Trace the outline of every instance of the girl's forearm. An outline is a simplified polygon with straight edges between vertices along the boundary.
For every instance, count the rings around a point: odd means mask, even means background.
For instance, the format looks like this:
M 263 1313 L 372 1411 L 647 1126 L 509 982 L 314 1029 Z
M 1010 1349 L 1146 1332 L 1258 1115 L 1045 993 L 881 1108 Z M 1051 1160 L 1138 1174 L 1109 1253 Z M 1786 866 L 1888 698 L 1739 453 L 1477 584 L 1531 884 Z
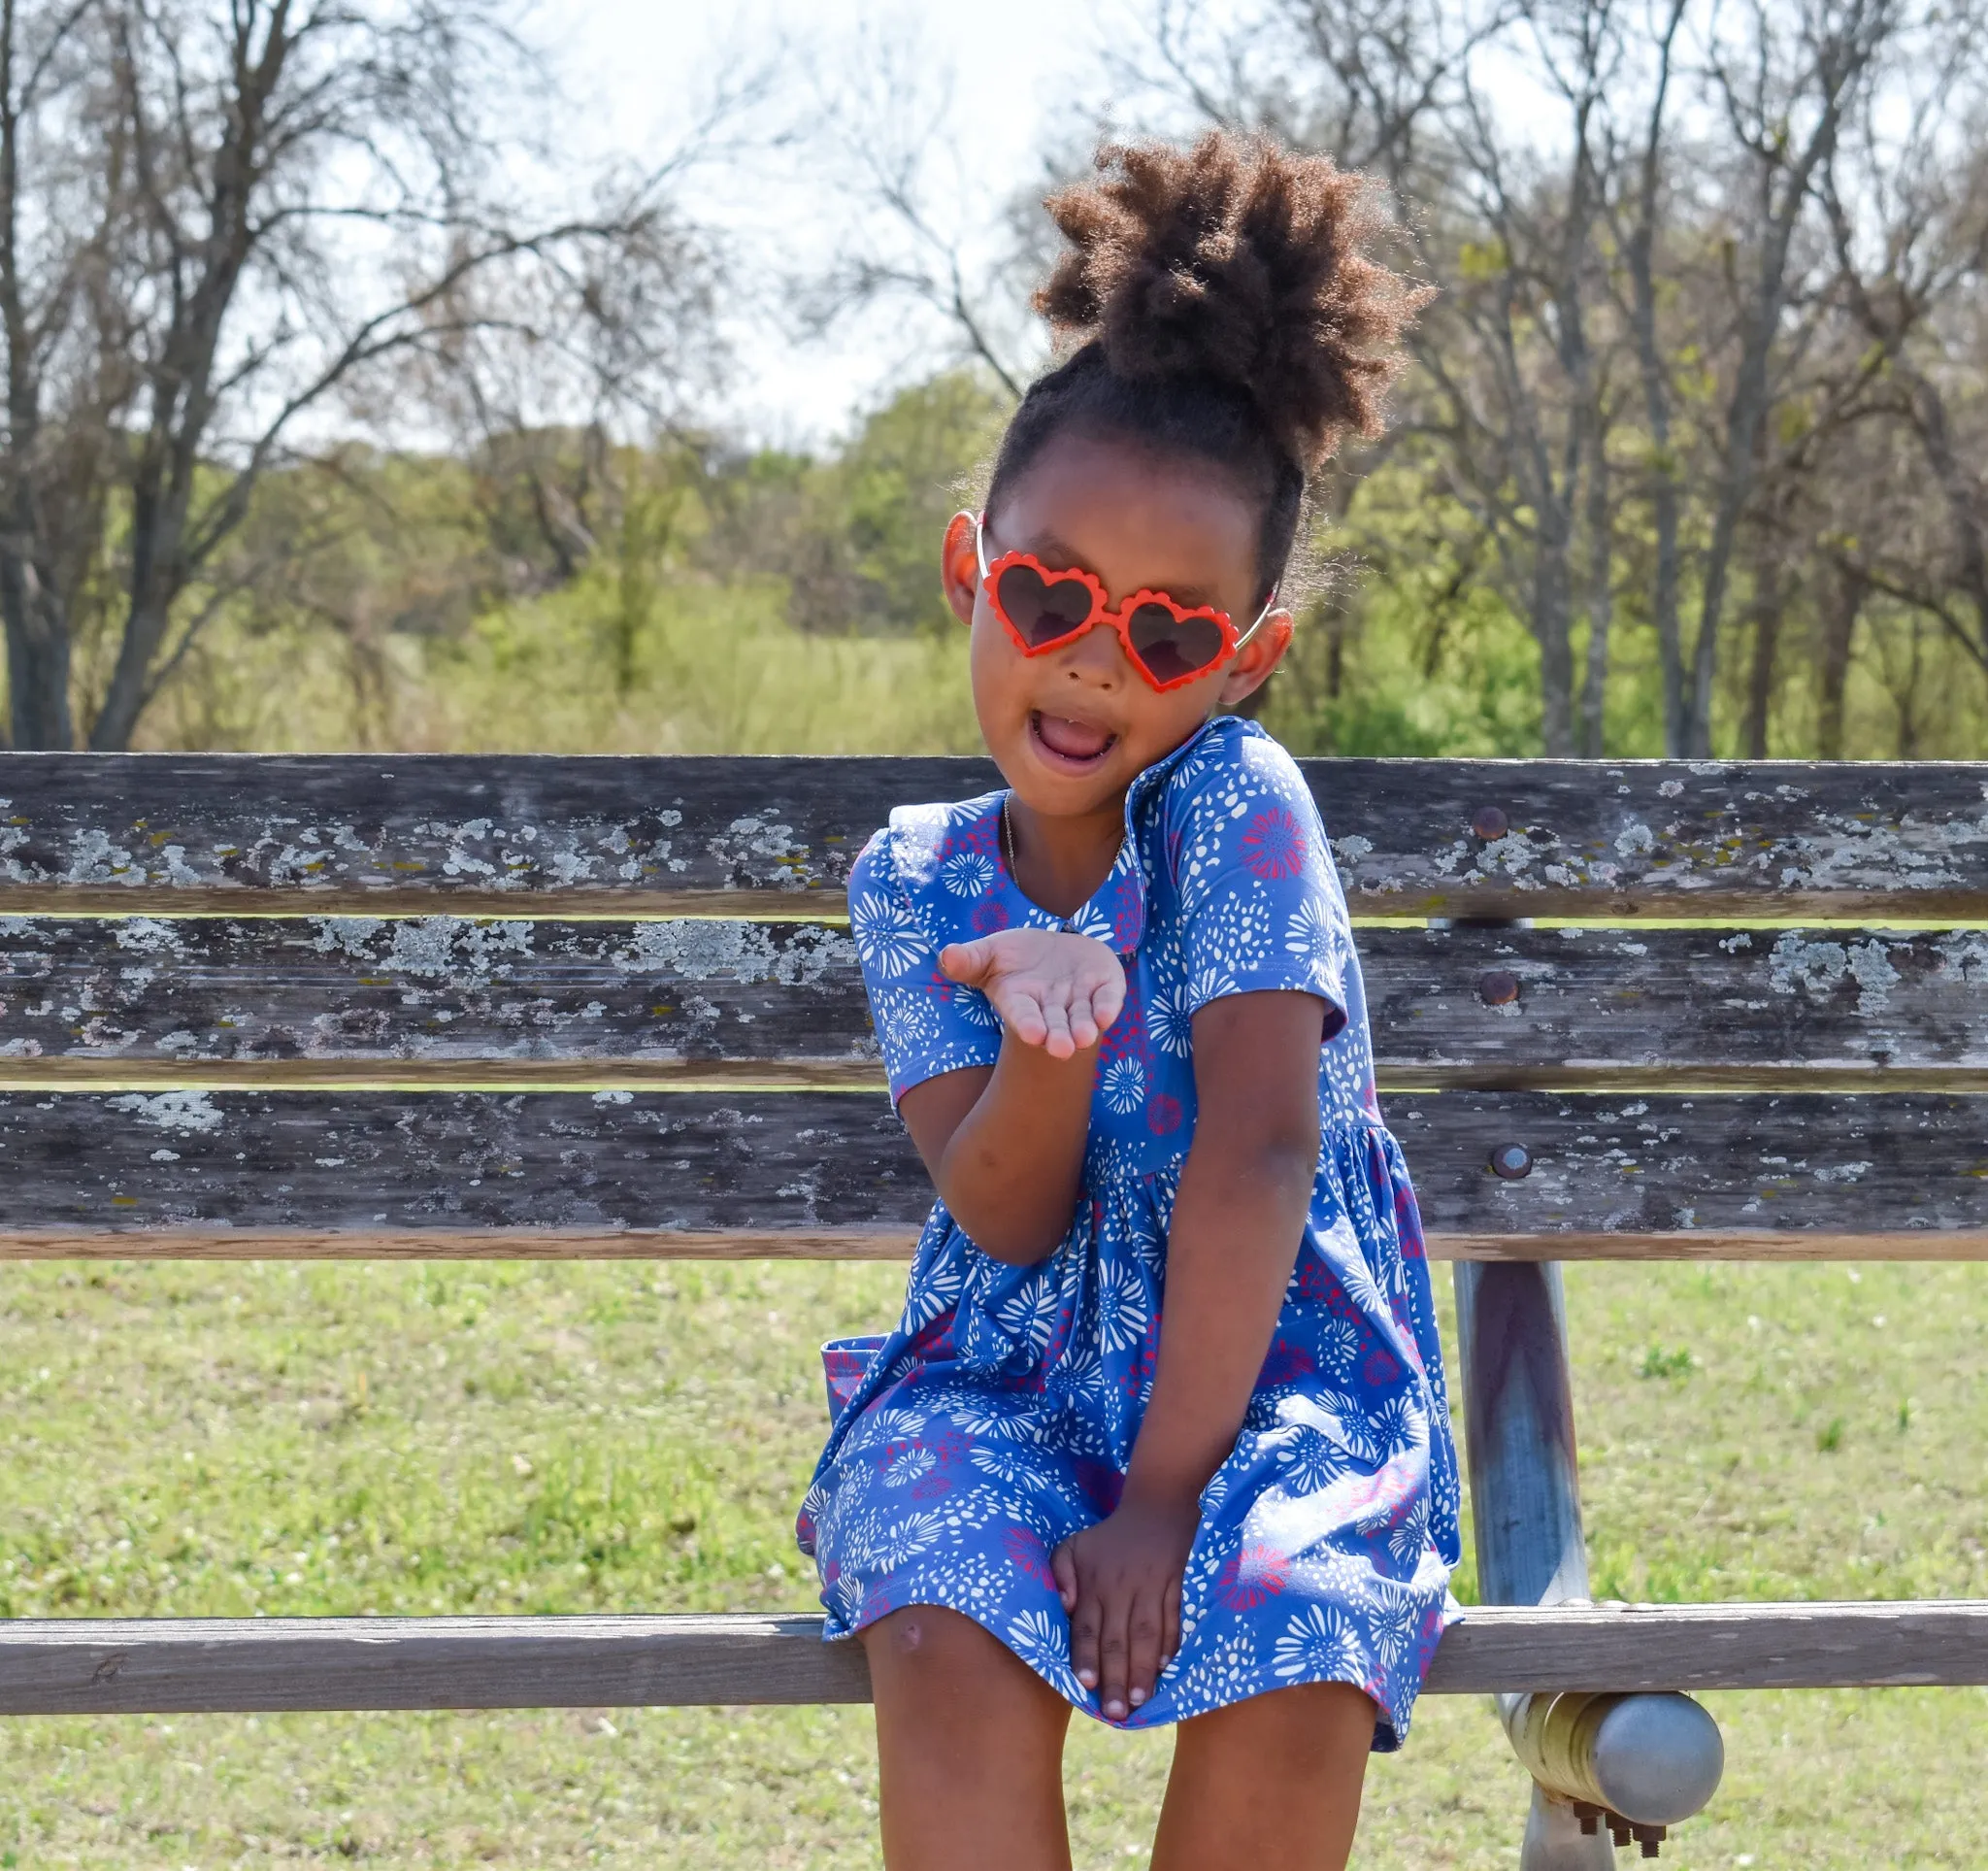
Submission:
M 988 1254 L 1017 1264 L 1031 1264 L 1050 1254 L 1069 1229 L 1079 1192 L 1097 1059 L 1095 1045 L 1065 1060 L 1054 1059 L 1043 1049 L 1007 1036 L 991 1078 L 948 1140 L 935 1175 L 939 1192 L 954 1219 Z
M 1317 1160 L 1317 1133 L 1281 1140 L 1230 1141 L 1205 1130 L 1198 1134 L 1182 1172 L 1170 1230 L 1167 1278 L 1155 1382 L 1126 1478 L 1128 1498 L 1174 1501 L 1195 1497 L 1232 1451 L 1268 1351 L 1305 1225 Z

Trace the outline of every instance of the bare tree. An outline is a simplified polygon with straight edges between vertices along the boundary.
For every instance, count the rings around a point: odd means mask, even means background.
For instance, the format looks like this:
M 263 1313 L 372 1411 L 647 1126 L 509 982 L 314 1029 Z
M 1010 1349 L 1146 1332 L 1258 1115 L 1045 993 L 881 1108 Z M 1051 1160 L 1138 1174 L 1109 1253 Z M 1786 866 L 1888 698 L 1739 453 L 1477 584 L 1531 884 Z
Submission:
M 953 76 L 908 19 L 887 30 L 864 30 L 818 90 L 811 158 L 836 180 L 848 216 L 832 263 L 812 277 L 790 282 L 805 331 L 816 339 L 852 315 L 879 307 L 913 307 L 930 316 L 943 347 L 990 376 L 1010 398 L 1020 399 L 1041 349 L 1027 309 L 1043 243 L 1038 188 L 1006 203 L 986 198 L 948 125 L 953 113 Z M 1045 150 L 1045 176 L 1069 159 L 1069 150 Z M 992 240 L 974 229 L 995 222 Z
M 1423 325 L 1403 409 L 1426 440 L 1432 475 L 1485 525 L 1508 597 L 1541 643 L 1544 739 L 1549 751 L 1600 750 L 1608 652 L 1619 612 L 1655 625 L 1664 676 L 1666 747 L 1674 753 L 1709 752 L 1724 621 L 1744 532 L 1768 479 L 1819 459 L 1786 445 L 1775 413 L 1817 394 L 1816 345 L 1834 331 L 1836 274 L 1822 214 L 1822 187 L 1844 125 L 1903 59 L 1924 58 L 1937 24 L 1943 54 L 1960 43 L 1954 15 L 1895 0 L 1507 0 L 1423 10 L 1415 0 L 1262 0 L 1240 20 L 1211 27 L 1170 0 L 1152 0 L 1144 73 L 1154 91 L 1202 118 L 1263 124 L 1387 175 L 1443 296 Z M 1647 587 L 1617 588 L 1618 518 L 1629 502 L 1648 509 Z M 1861 398 L 1866 387 L 1832 355 L 1829 394 Z M 1576 706 L 1573 632 L 1584 613 L 1589 645 Z
M 1701 756 L 1711 752 L 1711 714 L 1717 649 L 1739 530 L 1756 483 L 1759 444 L 1774 395 L 1773 365 L 1786 341 L 1784 320 L 1794 289 L 1795 245 L 1798 231 L 1813 220 L 1819 178 L 1874 62 L 1903 22 L 1890 0 L 1805 0 L 1792 21 L 1777 18 L 1762 0 L 1755 0 L 1744 28 L 1731 43 L 1714 36 L 1708 49 L 1708 72 L 1739 156 L 1737 231 L 1751 266 L 1734 265 L 1734 368 L 1726 397 L 1713 495 L 1709 504 L 1710 535 L 1701 572 L 1701 599 L 1680 752 Z
M 1842 343 L 1873 357 L 1869 401 L 1892 418 L 1863 449 L 1846 479 L 1855 484 L 1836 529 L 1835 556 L 1862 587 L 1935 620 L 1976 666 L 1988 674 L 1988 322 L 1980 308 L 1980 288 L 1988 267 L 1988 169 L 1976 129 L 1988 102 L 1988 19 L 1966 8 L 1945 17 L 1938 44 L 1924 48 L 1906 84 L 1859 112 L 1824 172 L 1824 194 L 1847 330 Z
M 7 431 L 0 449 L 0 616 L 8 634 L 13 743 L 25 748 L 72 745 L 72 651 L 91 616 L 113 643 L 102 694 L 84 697 L 88 745 L 119 749 L 217 603 L 202 585 L 243 522 L 261 476 L 389 368 L 418 354 L 442 362 L 474 336 L 503 331 L 535 342 L 613 330 L 625 373 L 669 366 L 671 322 L 695 304 L 696 250 L 669 209 L 665 176 L 621 177 L 580 207 L 524 208 L 530 153 L 510 127 L 526 119 L 540 78 L 496 0 L 0 0 L 0 317 L 7 347 Z

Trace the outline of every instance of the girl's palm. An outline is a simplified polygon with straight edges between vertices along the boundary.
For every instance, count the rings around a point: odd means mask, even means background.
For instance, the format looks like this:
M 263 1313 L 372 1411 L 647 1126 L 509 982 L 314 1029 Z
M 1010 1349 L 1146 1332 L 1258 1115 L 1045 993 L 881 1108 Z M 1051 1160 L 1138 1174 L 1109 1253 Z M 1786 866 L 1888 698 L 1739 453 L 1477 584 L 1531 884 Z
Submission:
M 938 960 L 949 979 L 984 991 L 1008 1030 L 1024 1043 L 1043 1047 L 1053 1058 L 1066 1059 L 1094 1045 L 1118 1017 L 1125 998 L 1125 973 L 1110 947 L 1088 936 L 1033 928 L 1013 928 L 943 950 Z

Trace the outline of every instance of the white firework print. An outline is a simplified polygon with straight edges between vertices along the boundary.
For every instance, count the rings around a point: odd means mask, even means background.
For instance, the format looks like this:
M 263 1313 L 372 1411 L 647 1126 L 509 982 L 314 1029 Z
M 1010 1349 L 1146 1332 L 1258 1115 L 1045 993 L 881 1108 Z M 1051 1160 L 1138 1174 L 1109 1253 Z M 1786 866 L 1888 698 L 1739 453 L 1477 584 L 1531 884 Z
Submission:
M 1161 1052 L 1182 1059 L 1192 1058 L 1192 1009 L 1184 986 L 1175 986 L 1160 992 L 1147 1006 L 1147 1028 L 1154 1042 Z
M 999 1031 L 1000 1019 L 987 996 L 977 989 L 954 986 L 949 997 L 949 1005 L 956 1018 L 966 1026 L 986 1030 Z
M 941 866 L 940 875 L 945 888 L 951 895 L 967 898 L 979 898 L 989 890 L 995 882 L 996 868 L 991 858 L 978 851 L 966 851 L 953 855 Z
M 1088 1403 L 1095 1407 L 1103 1401 L 1100 1394 L 1104 1381 L 1104 1363 L 1096 1349 L 1078 1340 L 1059 1362 L 1046 1387 L 1052 1395 L 1078 1404 Z
M 931 945 L 905 906 L 887 895 L 867 893 L 850 900 L 851 929 L 862 964 L 884 982 L 897 981 L 932 959 Z
M 1319 1364 L 1338 1380 L 1345 1381 L 1357 1357 L 1360 1346 L 1360 1333 L 1348 1320 L 1334 1318 L 1328 1320 L 1319 1329 Z
M 1167 1236 L 1164 1226 L 1155 1219 L 1143 1214 L 1136 1214 L 1128 1219 L 1126 1229 L 1127 1247 L 1142 1266 L 1157 1273 L 1164 1265 Z
M 1099 1329 L 1107 1352 L 1120 1352 L 1143 1345 L 1152 1320 L 1149 1288 L 1138 1263 L 1117 1267 L 1099 1286 Z
M 1349 1393 L 1320 1389 L 1311 1400 L 1317 1413 L 1320 1426 L 1362 1461 L 1370 1463 L 1379 1458 L 1379 1450 L 1368 1413 L 1364 1405 Z
M 1137 1059 L 1122 1056 L 1111 1061 L 1105 1071 L 1102 1095 L 1108 1108 L 1122 1115 L 1139 1110 L 1144 1102 L 1146 1086 L 1145 1071 Z
M 1014 1447 L 999 1442 L 984 1442 L 974 1445 L 969 1456 L 975 1467 L 1002 1482 L 1018 1485 L 1024 1484 L 1033 1471 L 1031 1462 Z
M 1390 1555 L 1400 1564 L 1406 1566 L 1417 1563 L 1429 1545 L 1428 1515 L 1426 1504 L 1420 1502 L 1389 1532 L 1387 1544 Z
M 1307 896 L 1287 922 L 1283 948 L 1316 979 L 1327 982 L 1336 978 L 1342 926 L 1330 904 L 1317 896 Z
M 888 1571 L 929 1548 L 940 1538 L 944 1530 L 944 1522 L 937 1513 L 928 1512 L 914 1515 L 891 1524 L 874 1537 L 870 1547 L 870 1557 L 877 1567 Z
M 1383 1605 L 1369 1625 L 1375 1651 L 1380 1661 L 1391 1667 L 1400 1663 L 1418 1634 L 1421 1621 L 1414 1606 L 1406 1599 Z
M 1070 932 L 1085 936 L 1104 943 L 1109 947 L 1115 946 L 1116 933 L 1111 920 L 1093 902 L 1085 905 L 1065 924 Z
M 915 1332 L 956 1305 L 963 1289 L 964 1270 L 955 1259 L 935 1264 L 909 1291 L 902 1328 L 909 1332 Z
M 1332 1680 L 1362 1680 L 1367 1670 L 1368 1654 L 1351 1619 L 1338 1607 L 1314 1604 L 1293 1617 L 1276 1642 L 1272 1670 L 1278 1678 L 1313 1681 Z
M 1032 1611 L 1013 1619 L 1008 1627 L 1007 1642 L 1017 1656 L 1044 1675 L 1072 1674 L 1069 1655 L 1068 1625 L 1045 1611 Z
M 1351 1465 L 1344 1452 L 1326 1437 L 1308 1427 L 1291 1433 L 1289 1442 L 1279 1451 L 1278 1461 L 1281 1481 L 1288 1493 L 1299 1496 L 1320 1492 L 1349 1471 Z
M 873 1013 L 881 1046 L 893 1050 L 908 1050 L 934 1036 L 938 1023 L 936 1011 L 927 995 L 919 989 L 885 990 L 877 997 Z
M 1237 993 L 1238 988 L 1234 974 L 1229 967 L 1209 965 L 1199 968 L 1190 977 L 1185 990 L 1190 1012 L 1213 1000 Z
M 994 1318 L 1006 1331 L 1028 1342 L 1038 1352 L 1044 1347 L 1053 1331 L 1061 1310 L 1062 1294 L 1054 1283 L 1044 1275 L 1039 1274 L 1025 1282 L 996 1308 Z
M 1460 1495 L 1425 1255 L 1405 1163 L 1379 1119 L 1360 969 L 1322 825 L 1297 766 L 1255 725 L 1223 717 L 1132 783 L 1119 862 L 1072 925 L 1111 944 L 1128 970 L 1128 1008 L 1096 1082 L 1073 1225 L 1048 1258 L 1020 1270 L 981 1253 L 940 1206 L 931 1212 L 894 1333 L 834 1348 L 830 1387 L 840 1412 L 803 1507 L 800 1535 L 821 1567 L 828 1634 L 845 1637 L 899 1605 L 945 1604 L 998 1634 L 1065 1697 L 1096 1711 L 1069 1669 L 1068 1633 L 1049 1561 L 1055 1544 L 1109 1512 L 1137 1439 L 1150 1387 L 1176 1195 L 1196 1124 L 1192 1010 L 1226 993 L 1274 987 L 1335 998 L 1346 1019 L 1319 1051 L 1320 1150 L 1305 1237 L 1237 1451 L 1206 1487 L 1183 1587 L 1181 1653 L 1128 1726 L 1174 1721 L 1311 1676 L 1359 1680 L 1382 1705 L 1376 1746 L 1401 1739 L 1446 1609 Z M 943 1073 L 994 1063 L 1005 1041 L 984 997 L 943 979 L 937 949 L 997 928 L 1060 926 L 1023 895 L 997 860 L 1001 793 L 900 812 L 859 856 L 847 883 L 852 928 L 893 1096 Z
M 870 1414 L 865 1428 L 865 1437 L 879 1444 L 920 1438 L 928 1423 L 927 1412 L 900 1407 L 886 1407 Z
M 1368 1417 L 1375 1446 L 1383 1456 L 1392 1456 L 1420 1446 L 1427 1433 L 1426 1417 L 1413 1398 L 1406 1394 L 1397 1394 L 1382 1401 Z
M 886 1460 L 880 1472 L 880 1479 L 884 1487 L 900 1488 L 921 1481 L 937 1468 L 937 1456 L 930 1449 L 920 1445 L 913 1445 L 903 1450 Z

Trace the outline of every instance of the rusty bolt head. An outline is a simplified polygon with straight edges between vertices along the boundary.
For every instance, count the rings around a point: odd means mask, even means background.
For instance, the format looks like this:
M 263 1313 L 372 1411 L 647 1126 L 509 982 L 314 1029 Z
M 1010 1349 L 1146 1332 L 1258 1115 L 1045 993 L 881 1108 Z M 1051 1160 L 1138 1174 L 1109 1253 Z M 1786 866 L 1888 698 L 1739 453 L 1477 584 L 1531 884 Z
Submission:
M 1490 971 L 1481 976 L 1477 985 L 1478 997 L 1486 1006 L 1497 1007 L 1510 1004 L 1520 999 L 1521 986 L 1516 976 L 1507 971 Z
M 1512 1143 L 1499 1146 L 1491 1153 L 1489 1161 L 1492 1173 L 1502 1180 L 1512 1181 L 1522 1180 L 1530 1175 L 1534 1163 L 1530 1153 L 1523 1145 Z
M 1482 840 L 1489 842 L 1505 837 L 1510 826 L 1507 814 L 1497 806 L 1486 806 L 1479 809 L 1471 819 L 1472 830 Z

